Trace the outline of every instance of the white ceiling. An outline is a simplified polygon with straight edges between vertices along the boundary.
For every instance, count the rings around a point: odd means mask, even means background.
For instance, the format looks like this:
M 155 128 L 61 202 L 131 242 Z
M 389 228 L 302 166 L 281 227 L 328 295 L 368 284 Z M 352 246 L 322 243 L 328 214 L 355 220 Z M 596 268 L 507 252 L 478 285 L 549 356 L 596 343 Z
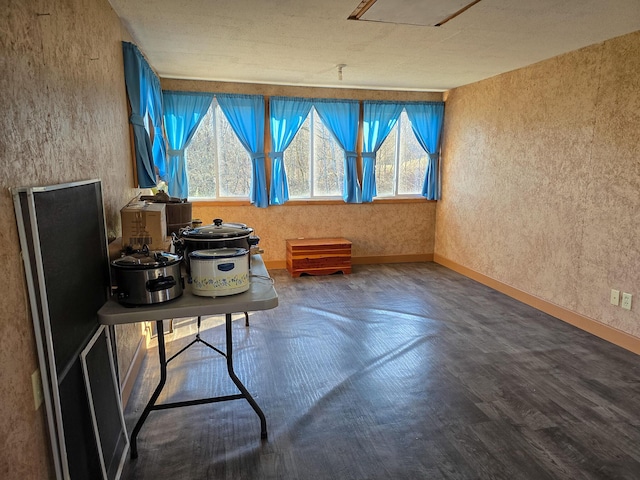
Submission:
M 486 78 L 640 29 L 640 0 L 483 0 L 440 27 L 381 22 L 374 12 L 416 11 L 416 18 L 423 17 L 443 0 L 378 0 L 368 15 L 373 21 L 347 20 L 361 0 L 109 0 L 136 43 L 161 77 L 291 85 L 397 90 L 442 91 Z M 342 81 L 338 77 L 338 64 L 345 64 Z M 410 15 L 398 19 L 397 15 L 379 17 L 399 22 Z

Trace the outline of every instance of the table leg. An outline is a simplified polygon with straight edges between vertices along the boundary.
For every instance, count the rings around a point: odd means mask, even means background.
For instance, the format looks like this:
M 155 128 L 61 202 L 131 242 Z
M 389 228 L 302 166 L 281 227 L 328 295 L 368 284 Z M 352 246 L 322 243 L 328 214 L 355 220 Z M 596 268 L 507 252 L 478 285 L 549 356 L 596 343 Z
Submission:
M 227 350 L 226 352 L 227 368 L 229 376 L 259 417 L 261 424 L 261 439 L 267 439 L 267 429 L 265 416 L 261 409 L 243 384 L 234 372 L 232 356 L 233 347 L 232 334 L 232 315 L 228 312 L 225 317 L 226 323 L 226 344 Z
M 267 439 L 267 428 L 265 415 L 257 403 L 237 376 L 234 371 L 232 356 L 233 350 L 232 327 L 232 314 L 226 314 L 226 354 L 216 348 L 201 340 L 205 344 L 225 356 L 227 361 L 227 370 L 230 377 L 242 395 L 233 395 L 181 402 L 177 402 L 158 405 L 155 404 L 167 380 L 167 363 L 163 324 L 162 320 L 157 321 L 158 350 L 160 367 L 160 379 L 158 384 L 136 424 L 132 432 L 130 442 L 131 455 L 132 460 L 138 457 L 137 446 L 137 437 L 145 421 L 152 410 L 171 408 L 182 406 L 193 405 L 245 398 L 260 418 L 261 426 L 261 439 Z M 183 351 L 179 351 L 173 358 Z
M 137 437 L 141 429 L 143 424 L 151 411 L 165 384 L 167 377 L 167 367 L 165 346 L 163 326 L 163 320 L 156 321 L 157 327 L 158 348 L 160 367 L 160 380 L 155 390 L 147 404 L 142 414 L 138 420 L 132 432 L 130 442 L 131 454 L 131 458 L 134 459 L 138 457 L 137 448 Z

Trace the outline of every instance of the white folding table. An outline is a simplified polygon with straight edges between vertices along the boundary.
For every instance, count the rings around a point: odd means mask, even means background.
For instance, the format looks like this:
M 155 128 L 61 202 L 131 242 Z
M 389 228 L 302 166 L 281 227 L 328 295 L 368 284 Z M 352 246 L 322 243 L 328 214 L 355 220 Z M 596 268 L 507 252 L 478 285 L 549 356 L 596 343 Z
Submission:
M 260 407 L 234 372 L 233 361 L 232 314 L 236 313 L 272 309 L 278 305 L 278 296 L 260 255 L 253 255 L 251 259 L 250 280 L 250 289 L 239 294 L 213 298 L 193 295 L 190 284 L 186 282 L 183 294 L 174 300 L 158 304 L 130 307 L 122 305 L 112 298 L 97 312 L 100 324 L 111 325 L 151 321 L 157 322 L 159 360 L 160 364 L 160 381 L 131 433 L 131 458 L 137 458 L 137 436 L 145 421 L 151 411 L 239 399 L 246 399 L 259 417 L 261 424 L 261 438 L 267 439 L 266 418 Z M 226 338 L 226 353 L 202 340 L 196 339 L 226 357 L 228 374 L 240 392 L 239 394 L 213 397 L 177 402 L 155 404 L 166 382 L 168 362 L 184 351 L 186 347 L 167 360 L 164 337 L 163 320 L 175 318 L 211 316 L 225 314 Z

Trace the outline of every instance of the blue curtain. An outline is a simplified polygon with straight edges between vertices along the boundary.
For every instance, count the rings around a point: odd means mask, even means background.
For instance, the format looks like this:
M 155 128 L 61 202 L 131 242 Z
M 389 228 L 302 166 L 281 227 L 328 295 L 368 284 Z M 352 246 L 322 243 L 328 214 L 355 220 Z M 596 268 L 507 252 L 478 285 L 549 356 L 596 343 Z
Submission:
M 422 195 L 430 200 L 437 200 L 441 198 L 441 185 L 439 159 L 440 145 L 440 139 L 444 116 L 444 102 L 428 102 L 424 103 L 406 104 L 405 109 L 412 125 L 412 129 L 418 141 L 424 150 L 428 153 L 429 159 L 422 191 Z
M 376 153 L 397 122 L 397 120 L 403 108 L 402 104 L 383 102 L 376 102 L 364 101 L 363 129 L 363 147 L 362 151 L 363 169 L 362 202 L 371 202 L 377 194 L 375 175 L 375 169 Z
M 356 150 L 359 115 L 359 102 L 350 100 L 315 100 L 314 105 L 323 123 L 332 134 L 345 152 L 344 165 L 344 175 L 343 198 L 346 203 L 361 203 L 361 192 L 357 174 Z
M 157 183 L 153 157 L 153 150 L 149 136 L 145 128 L 144 119 L 148 111 L 148 103 L 153 76 L 157 78 L 136 46 L 128 42 L 122 42 L 124 63 L 125 83 L 131 109 L 129 120 L 133 129 L 136 166 L 139 187 L 144 188 L 154 187 Z
M 163 91 L 164 120 L 169 148 L 167 153 L 169 158 L 167 169 L 168 191 L 169 195 L 181 198 L 188 198 L 188 180 L 185 162 L 185 150 L 195 133 L 199 124 L 209 108 L 213 99 L 213 94 L 207 93 Z
M 312 101 L 308 99 L 287 97 L 270 97 L 270 119 L 272 146 L 273 150 L 270 154 L 272 161 L 272 171 L 270 197 L 270 205 L 280 205 L 289 200 L 288 183 L 284 164 L 283 153 L 290 144 L 307 117 L 312 106 Z
M 167 163 L 166 156 L 166 149 L 162 126 L 162 119 L 163 115 L 162 104 L 162 91 L 158 77 L 155 74 L 151 79 L 151 84 L 148 90 L 149 94 L 149 114 L 153 122 L 154 128 L 154 136 L 152 148 L 152 153 L 155 167 L 157 167 L 158 175 L 161 179 L 166 180 Z
M 251 203 L 262 208 L 267 208 L 269 200 L 267 194 L 264 147 L 265 112 L 264 103 L 264 97 L 252 95 L 239 95 L 217 94 L 216 97 L 223 112 L 241 143 L 250 155 L 252 166 L 252 174 L 250 194 Z

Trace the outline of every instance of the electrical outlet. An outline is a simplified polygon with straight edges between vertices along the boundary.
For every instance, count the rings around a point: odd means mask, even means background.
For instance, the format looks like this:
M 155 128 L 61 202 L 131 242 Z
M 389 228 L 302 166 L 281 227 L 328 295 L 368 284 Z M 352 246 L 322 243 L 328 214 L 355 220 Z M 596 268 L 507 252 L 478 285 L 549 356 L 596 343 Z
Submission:
M 31 378 L 34 400 L 34 404 L 35 410 L 38 410 L 44 399 L 41 378 L 39 369 L 37 369 L 32 373 Z
M 627 310 L 631 310 L 632 302 L 632 294 L 623 292 L 622 297 L 622 305 L 621 303 L 622 308 Z
M 620 292 L 619 290 L 611 289 L 610 299 L 610 303 L 613 305 L 618 306 L 620 301 Z

